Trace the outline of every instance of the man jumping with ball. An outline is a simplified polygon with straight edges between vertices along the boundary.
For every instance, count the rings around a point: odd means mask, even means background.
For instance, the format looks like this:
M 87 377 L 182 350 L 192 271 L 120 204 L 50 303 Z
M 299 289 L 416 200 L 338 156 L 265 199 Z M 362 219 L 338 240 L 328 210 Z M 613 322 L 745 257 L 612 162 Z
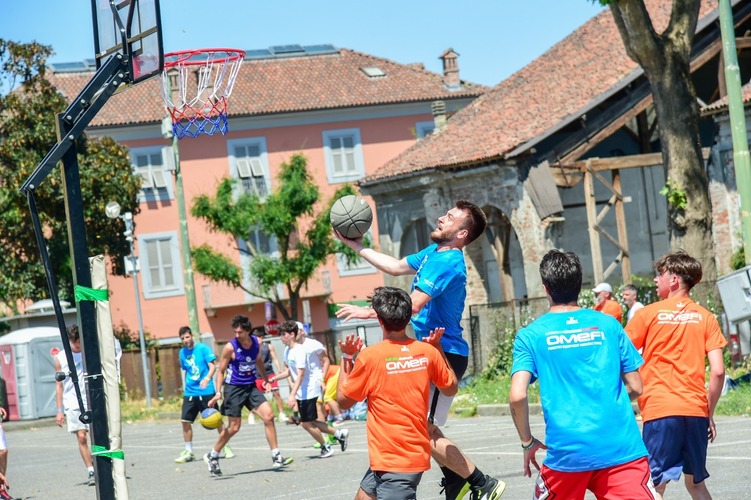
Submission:
M 393 276 L 414 274 L 411 295 L 413 316 L 411 321 L 417 338 L 421 340 L 437 328 L 446 328 L 440 343 L 459 381 L 468 367 L 469 346 L 462 337 L 461 321 L 466 295 L 466 267 L 462 249 L 484 233 L 487 223 L 486 215 L 478 206 L 466 201 L 458 201 L 455 207 L 439 218 L 437 228 L 429 234 L 434 243 L 421 251 L 400 260 L 364 246 L 361 239 L 348 239 L 336 231 L 338 238 L 376 268 Z M 444 436 L 439 427 L 446 423 L 453 396 L 442 395 L 436 387 L 431 386 L 428 417 L 432 456 L 439 464 L 444 475 L 442 482 L 448 500 L 462 499 L 471 489 L 474 499 L 491 500 L 500 498 L 506 487 L 505 483 L 482 473 L 459 449 L 457 445 Z M 349 304 L 339 304 L 338 317 L 346 321 L 352 318 L 367 319 L 378 317 L 373 309 Z

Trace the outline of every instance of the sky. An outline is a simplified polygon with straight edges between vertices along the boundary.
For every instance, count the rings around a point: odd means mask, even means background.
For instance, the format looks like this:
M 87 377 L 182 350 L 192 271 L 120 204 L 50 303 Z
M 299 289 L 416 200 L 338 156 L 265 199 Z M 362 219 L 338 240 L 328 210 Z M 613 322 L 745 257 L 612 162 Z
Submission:
M 493 86 L 523 67 L 603 9 L 600 5 L 589 0 L 400 0 L 356 1 L 333 0 L 202 0 L 160 0 L 164 52 L 207 47 L 229 47 L 243 49 L 262 49 L 277 45 L 298 44 L 302 45 L 331 44 L 338 48 L 347 48 L 404 63 L 423 63 L 427 70 L 440 73 L 442 69 L 439 55 L 450 47 L 459 53 L 460 76 L 463 80 Z M 90 0 L 0 0 L 0 38 L 21 42 L 35 41 L 52 46 L 56 54 L 48 62 L 76 62 L 93 58 L 94 48 Z

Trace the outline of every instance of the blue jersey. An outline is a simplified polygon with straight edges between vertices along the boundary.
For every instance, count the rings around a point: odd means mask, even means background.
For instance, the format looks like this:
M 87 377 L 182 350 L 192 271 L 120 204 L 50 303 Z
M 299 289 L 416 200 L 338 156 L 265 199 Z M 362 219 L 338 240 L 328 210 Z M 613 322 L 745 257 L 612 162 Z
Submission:
M 251 345 L 249 349 L 242 348 L 237 338 L 230 339 L 230 343 L 233 347 L 234 353 L 234 358 L 229 362 L 230 370 L 228 380 L 225 382 L 232 385 L 254 385 L 257 377 L 256 370 L 256 359 L 259 354 L 259 343 L 256 335 L 250 335 Z
M 540 394 L 546 425 L 547 455 L 543 463 L 551 469 L 563 472 L 577 472 L 601 469 L 625 463 L 646 456 L 647 452 L 640 435 L 627 391 L 620 374 L 637 370 L 644 362 L 619 323 L 614 318 L 593 310 L 581 309 L 572 312 L 548 313 L 519 331 L 514 343 L 512 374 L 521 371 L 531 372 L 533 380 L 539 379 Z
M 209 363 L 216 361 L 216 357 L 212 350 L 206 345 L 202 343 L 195 343 L 193 348 L 189 349 L 185 347 L 181 348 L 179 353 L 181 368 L 186 371 L 185 378 L 185 383 L 184 396 L 210 396 L 215 394 L 214 383 L 211 379 L 206 388 L 200 388 L 200 382 L 209 374 Z
M 466 267 L 462 251 L 454 249 L 437 252 L 437 245 L 433 244 L 419 252 L 406 257 L 406 261 L 411 268 L 417 270 L 412 285 L 412 292 L 417 288 L 432 298 L 411 320 L 418 340 L 428 336 L 431 330 L 443 326 L 445 330 L 441 343 L 445 352 L 466 356 L 470 355 L 467 342 L 462 338 L 462 328 L 460 324 L 466 297 Z

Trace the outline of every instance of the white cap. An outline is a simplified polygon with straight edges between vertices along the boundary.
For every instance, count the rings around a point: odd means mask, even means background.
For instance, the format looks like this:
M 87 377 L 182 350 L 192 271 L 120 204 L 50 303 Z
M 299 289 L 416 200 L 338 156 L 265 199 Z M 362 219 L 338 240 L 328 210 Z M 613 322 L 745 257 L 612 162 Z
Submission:
M 594 294 L 595 293 L 599 293 L 603 291 L 608 291 L 611 295 L 613 292 L 612 287 L 607 283 L 604 282 L 599 284 L 593 289 Z

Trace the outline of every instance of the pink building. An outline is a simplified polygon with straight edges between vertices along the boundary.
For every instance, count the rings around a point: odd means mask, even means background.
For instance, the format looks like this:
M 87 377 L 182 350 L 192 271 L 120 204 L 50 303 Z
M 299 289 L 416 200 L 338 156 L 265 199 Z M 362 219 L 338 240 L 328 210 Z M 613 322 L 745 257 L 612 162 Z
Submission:
M 228 176 L 239 180 L 244 188 L 262 194 L 274 189 L 279 165 L 301 151 L 308 159 L 308 167 L 326 199 L 343 183 L 353 183 L 368 175 L 415 143 L 445 117 L 432 115 L 432 103 L 443 100 L 448 115 L 460 109 L 484 92 L 485 88 L 460 81 L 454 51 L 443 53 L 444 75 L 427 72 L 420 64 L 406 65 L 354 51 L 321 45 L 308 47 L 286 46 L 248 52 L 230 100 L 229 134 L 180 140 L 179 153 L 188 213 L 193 199 L 200 194 L 214 195 L 219 180 Z M 140 258 L 141 302 L 145 330 L 157 339 L 175 337 L 180 326 L 189 323 L 179 239 L 178 214 L 170 165 L 171 141 L 162 137 L 161 123 L 166 114 L 161 97 L 160 82 L 153 79 L 111 98 L 88 129 L 91 136 L 109 135 L 130 148 L 133 170 L 145 178 L 136 223 L 136 252 Z M 332 257 L 303 292 L 302 300 L 308 304 L 313 331 L 325 331 L 335 326 L 336 320 L 329 317 L 327 304 L 365 299 L 374 287 L 384 283 L 381 274 L 367 264 L 349 268 Z M 230 338 L 229 321 L 234 314 L 247 314 L 255 326 L 265 323 L 264 300 L 222 284 L 215 283 L 196 273 L 195 281 L 200 331 L 213 333 L 220 340 Z M 123 323 L 137 331 L 135 298 L 131 278 L 109 276 L 113 324 Z M 194 247 L 207 243 L 244 263 L 237 246 L 244 244 L 209 231 L 205 223 L 188 217 L 190 244 Z M 73 98 L 94 73 L 86 67 L 77 71 L 55 71 L 51 79 L 66 96 Z M 252 231 L 247 237 L 271 253 L 275 243 Z M 303 318 L 302 306 L 297 317 Z

